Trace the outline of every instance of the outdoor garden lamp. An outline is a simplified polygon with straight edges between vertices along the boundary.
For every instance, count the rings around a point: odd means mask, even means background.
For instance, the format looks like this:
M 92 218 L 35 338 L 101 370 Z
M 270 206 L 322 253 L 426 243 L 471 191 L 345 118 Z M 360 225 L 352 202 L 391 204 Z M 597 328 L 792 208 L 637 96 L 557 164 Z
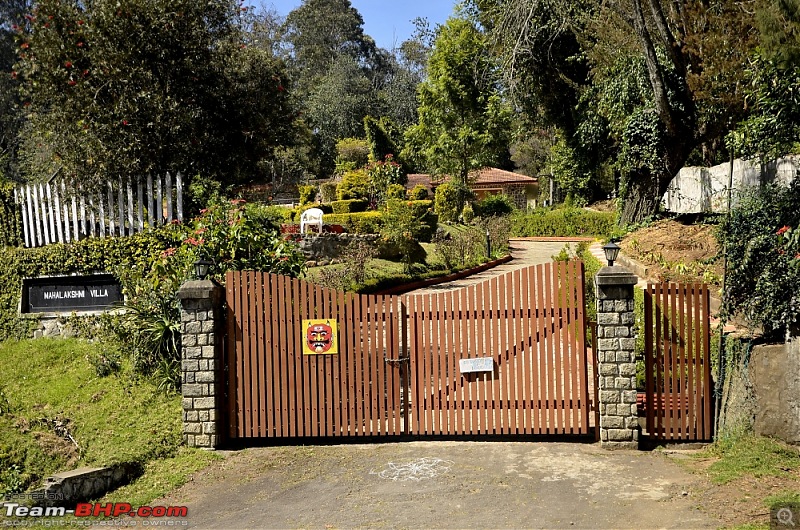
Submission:
M 606 258 L 608 262 L 608 266 L 612 266 L 617 259 L 620 251 L 620 247 L 612 241 L 611 241 L 602 247 Z
M 204 280 L 208 275 L 210 266 L 214 263 L 204 259 L 199 259 L 194 262 L 194 266 L 196 277 L 200 280 Z

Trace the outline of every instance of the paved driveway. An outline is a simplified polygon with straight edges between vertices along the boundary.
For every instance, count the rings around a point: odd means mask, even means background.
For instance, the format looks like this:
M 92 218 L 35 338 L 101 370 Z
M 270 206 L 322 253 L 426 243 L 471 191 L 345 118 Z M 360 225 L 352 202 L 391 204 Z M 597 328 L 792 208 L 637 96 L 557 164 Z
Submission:
M 695 478 L 660 453 L 603 450 L 596 444 L 544 442 L 413 442 L 372 445 L 254 448 L 237 452 L 195 476 L 194 480 L 157 504 L 188 505 L 190 525 L 199 528 L 613 528 L 716 528 L 719 523 L 693 508 L 696 501 L 689 492 Z
M 541 241 L 520 238 L 509 240 L 509 248 L 513 259 L 509 262 L 463 279 L 414 290 L 412 294 L 424 294 L 455 290 L 469 285 L 476 284 L 493 277 L 501 275 L 507 272 L 533 265 L 548 263 L 552 261 L 552 256 L 557 255 L 565 245 L 576 245 L 566 240 L 562 241 Z

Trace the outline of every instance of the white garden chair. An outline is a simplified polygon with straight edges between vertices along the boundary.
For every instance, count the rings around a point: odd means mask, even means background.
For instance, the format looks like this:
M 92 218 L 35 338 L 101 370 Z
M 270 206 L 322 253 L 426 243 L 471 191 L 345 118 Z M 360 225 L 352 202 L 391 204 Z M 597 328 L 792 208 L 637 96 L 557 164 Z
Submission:
M 318 208 L 311 208 L 306 210 L 301 214 L 300 227 L 300 233 L 304 234 L 308 226 L 318 226 L 318 233 L 322 233 L 323 223 L 323 211 Z

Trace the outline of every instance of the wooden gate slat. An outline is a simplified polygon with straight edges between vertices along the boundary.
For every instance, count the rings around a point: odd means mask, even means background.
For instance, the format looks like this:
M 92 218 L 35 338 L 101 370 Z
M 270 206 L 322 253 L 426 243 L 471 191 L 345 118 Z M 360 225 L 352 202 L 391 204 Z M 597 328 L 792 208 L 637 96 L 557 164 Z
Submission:
M 303 429 L 302 434 L 306 436 L 319 436 L 319 432 L 317 420 L 316 399 L 317 390 L 321 381 L 317 380 L 316 373 L 317 355 L 305 355 L 305 345 L 301 344 L 304 353 L 297 358 L 300 363 L 299 375 L 302 379 L 302 384 L 298 384 L 298 390 L 302 389 L 302 393 L 297 396 L 302 404 L 297 413 L 302 414 L 302 422 L 298 420 Z M 318 318 L 315 313 L 314 286 L 304 282 L 298 294 L 300 299 L 300 312 L 303 319 L 312 320 Z M 302 342 L 306 342 L 307 329 L 301 329 Z
M 256 318 L 257 341 L 258 375 L 258 391 L 257 395 L 258 409 L 258 437 L 265 437 L 267 432 L 266 423 L 266 404 L 265 400 L 266 392 L 266 362 L 264 316 L 262 309 L 265 305 L 263 290 L 263 282 L 264 274 L 259 272 L 255 274 L 255 304 L 252 310 Z
M 369 405 L 369 427 L 368 431 L 370 435 L 377 435 L 380 431 L 379 426 L 381 419 L 379 413 L 379 395 L 382 394 L 382 389 L 378 386 L 379 372 L 377 361 L 379 351 L 378 342 L 379 331 L 381 331 L 378 312 L 379 304 L 379 296 L 374 296 L 369 298 L 370 306 L 368 317 L 370 321 L 370 331 L 369 335 L 370 343 L 366 360 L 368 364 L 368 384 L 366 389 L 368 393 L 367 402 Z
M 276 382 L 277 369 L 275 363 L 275 351 L 277 347 L 275 343 L 275 338 L 274 311 L 269 310 L 264 312 L 265 338 L 265 386 L 266 430 L 264 437 L 275 437 L 275 422 L 276 398 L 275 391 L 278 386 Z M 262 277 L 264 296 L 264 308 L 271 308 L 277 301 L 272 292 L 272 287 L 273 283 L 269 274 L 263 272 Z
M 239 435 L 238 428 L 239 423 L 238 418 L 238 408 L 236 400 L 238 387 L 237 372 L 236 373 L 237 361 L 236 357 L 238 350 L 236 341 L 237 337 L 235 322 L 237 315 L 235 308 L 236 299 L 235 294 L 235 287 L 237 276 L 231 271 L 226 272 L 226 314 L 227 312 L 226 324 L 227 354 L 229 367 L 228 374 L 228 411 L 229 425 L 228 433 L 231 438 L 235 438 Z
M 454 355 L 454 364 L 455 376 L 454 391 L 456 392 L 455 423 L 456 434 L 465 434 L 469 432 L 469 421 L 465 416 L 469 411 L 465 404 L 468 402 L 468 388 L 465 384 L 466 379 L 464 375 L 460 373 L 460 365 L 459 360 L 467 356 L 470 348 L 469 341 L 469 323 L 471 320 L 468 310 L 467 297 L 468 289 L 458 289 L 457 313 L 459 325 L 455 332 L 455 340 L 458 346 Z
M 458 434 L 458 411 L 460 399 L 460 395 L 458 391 L 458 386 L 461 378 L 458 358 L 461 350 L 461 344 L 458 338 L 459 336 L 458 301 L 457 296 L 460 291 L 451 291 L 447 293 L 448 317 L 448 331 L 446 339 L 446 348 L 448 352 L 448 366 L 449 376 L 447 389 L 448 393 L 449 414 L 448 421 L 448 434 Z
M 534 421 L 532 403 L 534 398 L 531 392 L 536 389 L 532 382 L 536 379 L 537 367 L 534 350 L 535 346 L 535 322 L 531 317 L 530 308 L 535 305 L 535 267 L 530 267 L 522 272 L 522 280 L 523 284 L 521 305 L 522 317 L 520 321 L 522 326 L 521 330 L 522 350 L 524 370 L 519 373 L 522 379 L 522 414 L 524 418 L 524 433 L 530 436 L 534 431 Z
M 686 351 L 687 361 L 686 368 L 687 374 L 686 385 L 687 407 L 687 423 L 686 440 L 697 440 L 697 430 L 695 408 L 695 365 L 698 358 L 696 344 L 694 340 L 686 340 Z M 696 284 L 689 284 L 685 286 L 687 290 L 686 303 L 686 315 L 687 325 L 686 336 L 692 338 L 694 331 L 694 327 L 698 324 L 694 318 L 694 310 L 697 292 L 696 288 Z
M 709 305 L 710 301 L 710 293 L 707 285 L 701 286 L 702 296 L 702 313 L 703 317 L 701 321 L 702 331 L 702 342 L 704 354 L 702 360 L 704 369 L 705 389 L 703 396 L 705 397 L 704 418 L 704 439 L 711 439 L 713 435 L 712 426 L 712 409 L 711 402 L 713 394 L 711 375 L 710 352 L 710 324 L 709 319 L 710 309 Z
M 515 293 L 513 299 L 513 323 L 514 335 L 513 344 L 515 360 L 514 391 L 514 401 L 513 406 L 515 421 L 515 427 L 514 432 L 518 434 L 525 434 L 527 425 L 525 414 L 525 399 L 523 375 L 528 367 L 525 361 L 526 349 L 523 337 L 523 301 L 527 299 L 527 285 L 522 269 L 517 269 L 514 274 Z

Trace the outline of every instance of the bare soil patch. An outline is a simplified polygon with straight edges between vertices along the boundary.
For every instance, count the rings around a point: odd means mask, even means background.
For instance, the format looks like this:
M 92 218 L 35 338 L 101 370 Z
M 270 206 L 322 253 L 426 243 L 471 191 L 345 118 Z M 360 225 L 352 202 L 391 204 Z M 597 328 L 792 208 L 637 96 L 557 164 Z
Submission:
M 714 234 L 715 226 L 706 224 L 687 224 L 674 220 L 662 220 L 626 235 L 620 243 L 624 254 L 646 265 L 653 271 L 652 275 L 656 280 L 701 281 L 718 285 L 722 276 L 722 261 L 719 257 L 720 249 Z

